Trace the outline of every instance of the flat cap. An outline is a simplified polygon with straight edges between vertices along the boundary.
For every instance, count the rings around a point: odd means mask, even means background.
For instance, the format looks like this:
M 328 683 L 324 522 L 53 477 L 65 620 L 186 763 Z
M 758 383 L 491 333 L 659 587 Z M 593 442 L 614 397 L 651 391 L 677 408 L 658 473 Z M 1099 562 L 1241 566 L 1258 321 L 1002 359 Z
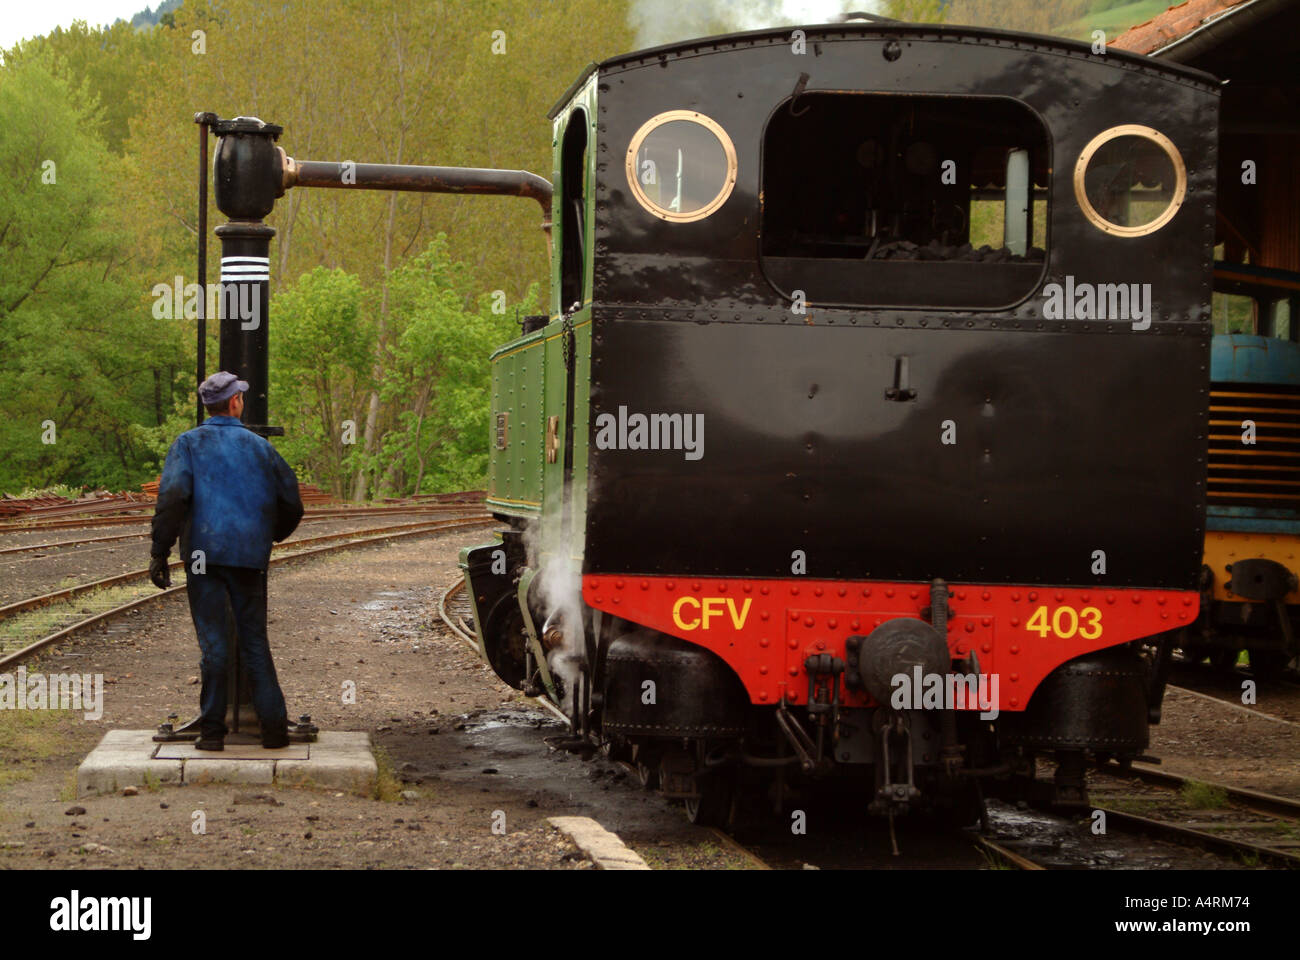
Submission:
M 246 392 L 249 388 L 249 383 L 238 379 L 235 374 L 225 371 L 220 371 L 207 378 L 199 387 L 199 399 L 204 406 L 212 406 L 223 402 L 238 392 Z

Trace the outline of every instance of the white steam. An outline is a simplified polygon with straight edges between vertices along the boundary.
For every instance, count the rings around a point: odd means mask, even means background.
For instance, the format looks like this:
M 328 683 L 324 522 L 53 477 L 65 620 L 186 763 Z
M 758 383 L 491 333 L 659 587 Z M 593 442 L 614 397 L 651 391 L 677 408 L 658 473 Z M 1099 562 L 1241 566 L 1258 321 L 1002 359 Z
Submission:
M 572 532 L 566 540 L 560 533 L 558 519 L 549 517 L 530 527 L 524 539 L 528 566 L 538 571 L 530 589 L 541 608 L 541 617 L 534 620 L 534 625 L 546 648 L 548 632 L 557 629 L 563 638 L 561 644 L 546 653 L 547 665 L 553 676 L 562 681 L 563 693 L 561 707 L 568 716 L 576 716 L 574 701 L 581 679 L 580 662 L 585 653 L 584 644 L 580 562 L 573 558 L 580 556 L 582 531 Z
M 636 47 L 641 48 L 718 34 L 772 27 L 827 23 L 836 15 L 849 11 L 881 14 L 882 0 L 738 0 L 633 0 L 628 13 L 629 26 L 636 32 Z

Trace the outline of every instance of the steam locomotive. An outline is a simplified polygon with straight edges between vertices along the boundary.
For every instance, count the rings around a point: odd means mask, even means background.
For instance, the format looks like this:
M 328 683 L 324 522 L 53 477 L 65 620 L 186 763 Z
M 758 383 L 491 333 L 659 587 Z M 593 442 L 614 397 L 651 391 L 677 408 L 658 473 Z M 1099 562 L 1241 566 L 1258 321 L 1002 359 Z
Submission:
M 840 777 L 877 814 L 929 807 L 967 819 L 985 786 L 1028 785 L 1039 757 L 1055 762 L 1048 802 L 1084 805 L 1089 760 L 1139 757 L 1158 718 L 1170 652 L 1197 618 L 1206 493 L 1206 434 L 1218 93 L 1210 75 L 1059 39 L 967 28 L 875 24 L 748 32 L 641 51 L 590 66 L 552 109 L 556 208 L 551 309 L 493 355 L 489 505 L 509 531 L 462 554 L 484 656 L 505 682 L 561 704 L 578 739 L 605 746 L 702 822 L 727 823 L 748 800 L 782 804 L 808 780 Z

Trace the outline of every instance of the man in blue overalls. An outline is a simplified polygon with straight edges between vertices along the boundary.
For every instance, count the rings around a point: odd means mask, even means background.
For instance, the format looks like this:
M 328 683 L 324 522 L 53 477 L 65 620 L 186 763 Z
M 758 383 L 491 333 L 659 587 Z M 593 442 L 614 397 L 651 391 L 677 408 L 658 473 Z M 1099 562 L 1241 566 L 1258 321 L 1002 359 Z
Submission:
M 286 706 L 273 663 L 266 632 L 267 607 L 266 572 L 272 543 L 290 536 L 304 513 L 295 474 L 268 441 L 242 426 L 243 394 L 250 384 L 223 370 L 201 383 L 198 394 L 210 417 L 203 425 L 182 434 L 171 446 L 165 461 L 152 524 L 151 579 L 160 589 L 171 585 L 167 556 L 179 534 L 181 557 L 187 567 L 187 596 L 201 651 L 201 705 L 199 749 L 222 750 L 226 733 L 228 637 L 227 600 L 233 611 L 241 661 L 249 672 L 253 705 L 259 718 L 264 748 L 278 748 L 288 745 Z

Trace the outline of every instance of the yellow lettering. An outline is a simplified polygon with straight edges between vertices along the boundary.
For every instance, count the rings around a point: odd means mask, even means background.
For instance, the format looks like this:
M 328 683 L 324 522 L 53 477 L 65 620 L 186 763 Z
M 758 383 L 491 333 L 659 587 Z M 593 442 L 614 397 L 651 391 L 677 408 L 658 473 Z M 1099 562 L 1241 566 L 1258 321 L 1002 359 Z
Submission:
M 673 606 L 672 614 L 675 625 L 681 630 L 711 629 L 712 619 L 727 616 L 737 630 L 742 629 L 747 621 L 753 598 L 746 598 L 738 609 L 735 599 L 730 597 L 708 597 L 698 598 L 687 596 L 678 599 Z M 692 619 L 687 619 L 683 614 L 683 608 L 689 604 L 700 614 Z
M 682 607 L 688 603 L 692 604 L 698 609 L 700 605 L 699 601 L 692 597 L 687 596 L 681 598 L 674 604 L 673 611 L 673 620 L 677 627 L 683 630 L 693 630 L 699 627 L 700 622 L 698 617 L 689 623 L 683 620 L 680 612 Z
M 1077 632 L 1079 619 L 1078 614 L 1071 606 L 1058 607 L 1052 617 L 1052 630 L 1059 637 L 1068 639 Z
M 752 598 L 746 598 L 738 616 L 733 598 L 727 598 L 727 604 L 729 608 L 732 621 L 737 630 L 742 629 L 746 621 L 748 612 L 752 603 Z
M 1078 612 L 1071 606 L 1056 607 L 1052 612 L 1049 625 L 1048 606 L 1039 606 L 1025 625 L 1026 629 L 1037 633 L 1044 638 L 1050 633 L 1062 639 L 1068 639 L 1076 635 L 1088 640 L 1100 639 L 1103 632 L 1101 611 L 1095 607 L 1087 607 Z
M 724 599 L 720 597 L 709 597 L 703 599 L 702 605 L 703 611 L 703 628 L 708 630 L 710 618 L 714 616 L 721 616 L 723 613 Z M 718 609 L 712 609 L 716 606 Z

